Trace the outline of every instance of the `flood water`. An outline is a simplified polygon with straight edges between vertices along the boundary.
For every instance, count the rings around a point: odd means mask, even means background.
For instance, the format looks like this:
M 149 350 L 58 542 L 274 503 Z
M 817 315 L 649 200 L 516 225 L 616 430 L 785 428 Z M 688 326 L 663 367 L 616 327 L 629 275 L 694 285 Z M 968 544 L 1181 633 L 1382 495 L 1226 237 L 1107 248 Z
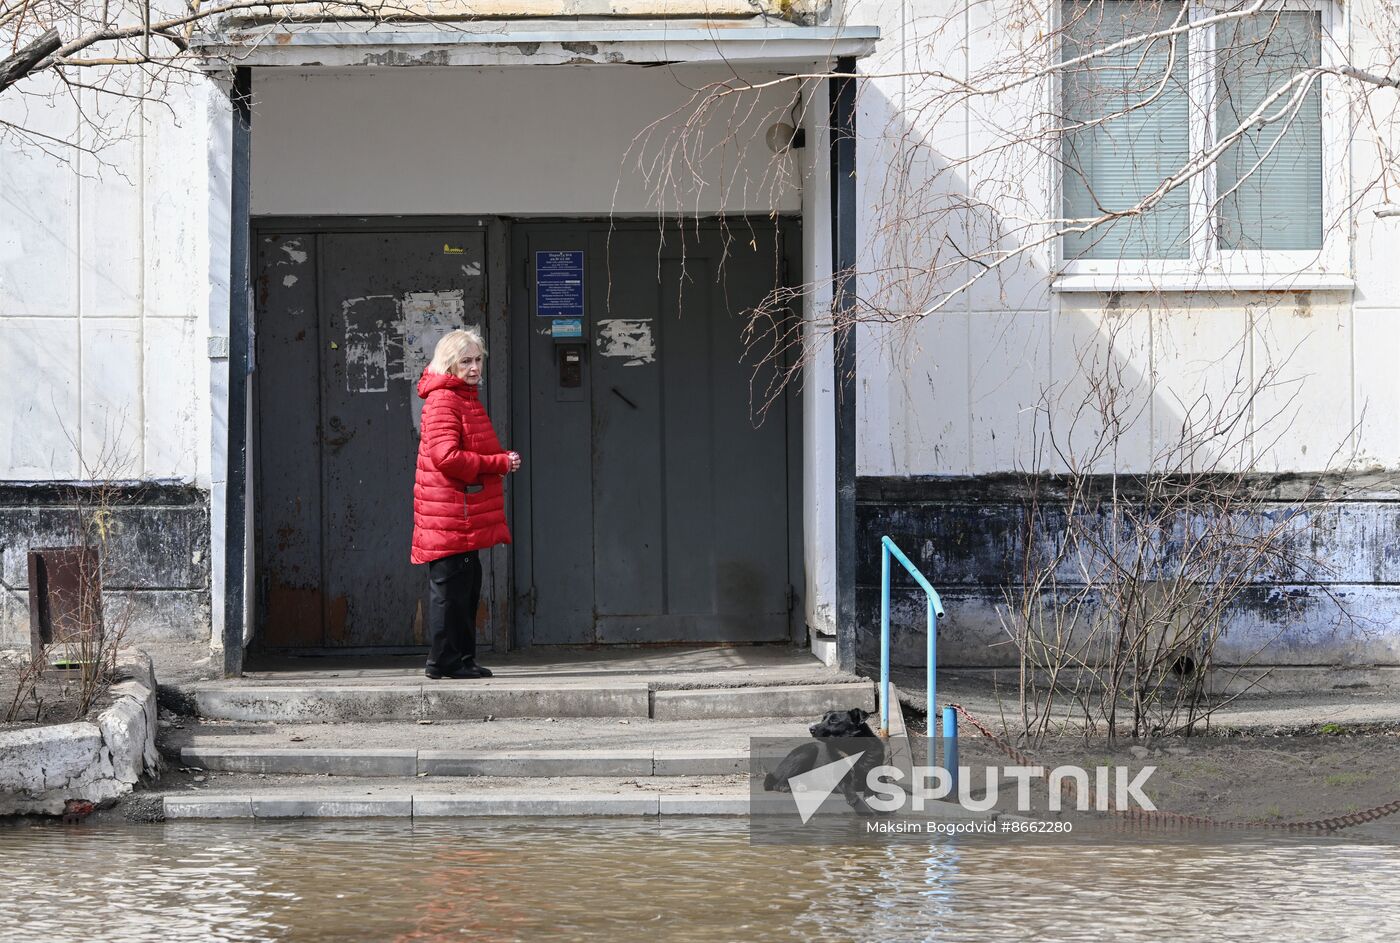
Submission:
M 500 820 L 411 823 L 404 820 L 173 823 L 119 826 L 18 825 L 0 828 L 0 940 L 46 943 L 61 941 L 196 941 L 665 940 L 696 941 L 948 940 L 1393 941 L 1400 938 L 1400 846 L 1342 840 L 1194 845 L 1187 843 L 975 843 L 958 841 L 827 847 L 750 845 L 745 820 Z

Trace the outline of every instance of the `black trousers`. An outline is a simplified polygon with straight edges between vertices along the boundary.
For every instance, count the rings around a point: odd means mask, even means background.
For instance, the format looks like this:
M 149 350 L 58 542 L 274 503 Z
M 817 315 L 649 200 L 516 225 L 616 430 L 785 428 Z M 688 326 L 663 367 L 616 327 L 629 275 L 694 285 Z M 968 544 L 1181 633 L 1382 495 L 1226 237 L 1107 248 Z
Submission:
M 482 567 L 477 551 L 468 551 L 428 562 L 430 587 L 428 614 L 431 648 L 426 667 L 446 673 L 475 658 L 476 644 L 476 617 L 482 582 Z

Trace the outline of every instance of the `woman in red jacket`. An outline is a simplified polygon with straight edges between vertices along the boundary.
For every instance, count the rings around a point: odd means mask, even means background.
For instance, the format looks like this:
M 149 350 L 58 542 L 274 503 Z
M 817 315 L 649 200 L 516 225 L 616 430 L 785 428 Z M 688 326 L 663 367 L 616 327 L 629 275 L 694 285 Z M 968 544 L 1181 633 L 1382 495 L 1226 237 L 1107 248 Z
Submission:
M 503 475 L 520 469 L 520 455 L 503 450 L 478 396 L 486 351 L 480 334 L 474 330 L 453 330 L 440 339 L 418 385 L 418 395 L 424 399 L 414 490 L 414 528 L 411 552 L 412 564 L 429 564 L 429 625 L 432 643 L 425 672 L 430 679 L 491 677 L 492 672 L 475 662 L 476 615 L 483 576 L 478 550 L 511 541 L 504 510 Z

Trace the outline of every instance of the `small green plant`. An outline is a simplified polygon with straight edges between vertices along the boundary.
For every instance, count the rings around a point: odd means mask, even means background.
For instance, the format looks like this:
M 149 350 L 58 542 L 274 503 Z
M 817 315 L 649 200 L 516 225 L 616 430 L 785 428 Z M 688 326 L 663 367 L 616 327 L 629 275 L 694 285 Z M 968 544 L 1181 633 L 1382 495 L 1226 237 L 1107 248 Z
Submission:
M 1358 773 L 1339 772 L 1327 775 L 1324 780 L 1325 784 L 1330 787 L 1342 787 L 1356 785 L 1367 781 L 1371 778 L 1366 775 Z
M 1322 735 L 1333 736 L 1344 734 L 1346 731 L 1344 726 L 1340 724 L 1330 722 L 1324 724 L 1320 727 L 1318 732 Z

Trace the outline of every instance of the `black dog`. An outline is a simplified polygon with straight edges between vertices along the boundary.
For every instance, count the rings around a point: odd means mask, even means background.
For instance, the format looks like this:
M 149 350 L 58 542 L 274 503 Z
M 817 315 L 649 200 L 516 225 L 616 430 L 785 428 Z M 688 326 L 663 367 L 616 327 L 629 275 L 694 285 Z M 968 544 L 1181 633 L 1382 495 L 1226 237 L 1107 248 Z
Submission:
M 764 785 L 765 791 L 790 792 L 789 779 L 858 752 L 863 754 L 842 779 L 838 787 L 852 808 L 862 814 L 875 814 L 865 801 L 865 797 L 872 794 L 867 785 L 867 776 L 870 770 L 882 764 L 886 753 L 884 742 L 866 722 L 871 714 L 858 708 L 847 711 L 831 711 L 826 713 L 820 722 L 808 728 L 816 742 L 804 744 L 791 750 L 774 771 L 766 775 Z M 862 741 L 858 744 L 846 742 L 854 739 Z

